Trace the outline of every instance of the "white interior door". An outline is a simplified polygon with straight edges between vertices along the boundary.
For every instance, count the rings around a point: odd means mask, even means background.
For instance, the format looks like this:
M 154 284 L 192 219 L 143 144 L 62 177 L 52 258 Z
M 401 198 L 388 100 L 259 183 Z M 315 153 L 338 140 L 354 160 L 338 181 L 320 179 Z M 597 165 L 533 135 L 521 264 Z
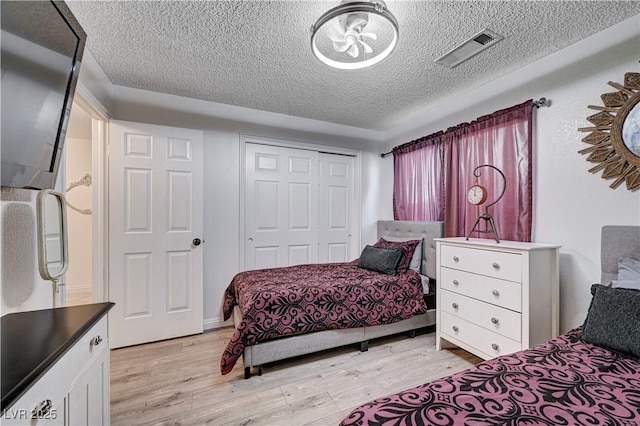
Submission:
M 319 195 L 319 262 L 325 263 L 342 262 L 350 261 L 357 257 L 358 247 L 354 246 L 352 216 L 354 212 L 354 200 L 355 196 L 354 185 L 354 157 L 350 156 L 324 153 L 319 153 L 320 164 Z
M 245 193 L 245 266 L 246 270 L 288 266 L 299 264 L 316 263 L 318 258 L 318 152 L 312 151 L 249 143 L 246 146 Z
M 109 316 L 110 324 L 110 341 L 113 348 L 203 332 L 203 253 L 197 239 L 202 239 L 203 223 L 203 131 L 118 121 L 111 121 L 109 127 L 110 150 L 109 173 L 109 298 L 116 304 Z

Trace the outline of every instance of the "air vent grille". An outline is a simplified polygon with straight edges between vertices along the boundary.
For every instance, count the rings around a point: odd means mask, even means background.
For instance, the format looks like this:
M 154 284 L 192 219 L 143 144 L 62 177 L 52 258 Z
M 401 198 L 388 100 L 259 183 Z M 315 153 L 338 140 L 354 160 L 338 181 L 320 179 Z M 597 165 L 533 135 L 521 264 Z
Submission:
M 484 50 L 497 43 L 503 39 L 504 37 L 488 29 L 483 30 L 447 53 L 437 60 L 436 63 L 451 68 L 453 68 Z
M 485 45 L 494 40 L 494 38 L 490 35 L 486 33 L 482 33 L 473 39 L 475 41 L 483 45 Z

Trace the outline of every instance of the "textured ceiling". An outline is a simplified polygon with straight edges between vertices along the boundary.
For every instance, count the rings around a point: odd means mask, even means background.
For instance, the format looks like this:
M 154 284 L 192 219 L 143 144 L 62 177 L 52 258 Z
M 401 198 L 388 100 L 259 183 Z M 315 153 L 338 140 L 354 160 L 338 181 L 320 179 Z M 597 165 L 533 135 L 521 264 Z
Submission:
M 335 70 L 321 63 L 310 53 L 309 28 L 322 13 L 337 5 L 339 1 L 66 1 L 89 36 L 88 48 L 113 84 L 325 121 L 374 130 L 388 130 L 401 124 L 419 110 L 487 83 L 630 17 L 640 14 L 640 1 L 387 1 L 387 6 L 396 17 L 400 27 L 400 44 L 388 59 L 370 68 L 359 70 Z M 504 36 L 504 40 L 452 70 L 435 64 L 434 60 L 487 27 Z

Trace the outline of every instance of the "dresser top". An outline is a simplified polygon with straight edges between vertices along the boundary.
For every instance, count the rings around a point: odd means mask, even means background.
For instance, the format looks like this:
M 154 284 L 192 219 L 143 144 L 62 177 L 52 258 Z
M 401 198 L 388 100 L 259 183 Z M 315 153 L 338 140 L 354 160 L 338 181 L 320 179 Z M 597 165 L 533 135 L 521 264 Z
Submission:
M 510 241 L 502 240 L 498 243 L 493 239 L 489 239 L 469 238 L 468 240 L 464 237 L 454 237 L 450 238 L 435 238 L 434 240 L 438 242 L 451 243 L 473 247 L 492 249 L 519 250 L 524 251 L 541 250 L 556 249 L 561 247 L 562 245 L 525 242 Z
M 110 302 L 92 304 L 7 314 L 1 318 L 1 411 L 4 412 L 40 378 L 96 323 L 115 305 Z

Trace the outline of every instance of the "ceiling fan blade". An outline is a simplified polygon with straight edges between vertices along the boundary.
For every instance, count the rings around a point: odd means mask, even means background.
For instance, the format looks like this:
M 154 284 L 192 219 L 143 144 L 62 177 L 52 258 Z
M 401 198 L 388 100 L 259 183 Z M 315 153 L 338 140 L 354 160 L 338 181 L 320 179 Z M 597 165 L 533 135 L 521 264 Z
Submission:
M 354 30 L 360 32 L 361 32 L 363 28 L 367 25 L 368 21 L 367 19 L 364 19 L 360 17 L 352 17 L 354 18 L 348 20 L 347 30 Z
M 373 51 L 373 49 L 367 44 L 360 39 L 358 41 L 362 46 L 364 50 L 365 53 L 372 53 Z
M 344 42 L 333 42 L 333 44 L 334 50 L 335 50 L 340 53 L 347 51 L 353 44 L 351 43 L 346 42 L 342 41 Z
M 354 58 L 358 57 L 359 53 L 359 49 L 357 45 L 357 43 L 355 43 L 351 45 L 351 46 L 347 51 L 346 53 L 353 58 Z
M 373 40 L 377 40 L 377 36 L 375 33 L 363 32 L 359 34 L 361 38 L 362 37 L 367 37 Z

